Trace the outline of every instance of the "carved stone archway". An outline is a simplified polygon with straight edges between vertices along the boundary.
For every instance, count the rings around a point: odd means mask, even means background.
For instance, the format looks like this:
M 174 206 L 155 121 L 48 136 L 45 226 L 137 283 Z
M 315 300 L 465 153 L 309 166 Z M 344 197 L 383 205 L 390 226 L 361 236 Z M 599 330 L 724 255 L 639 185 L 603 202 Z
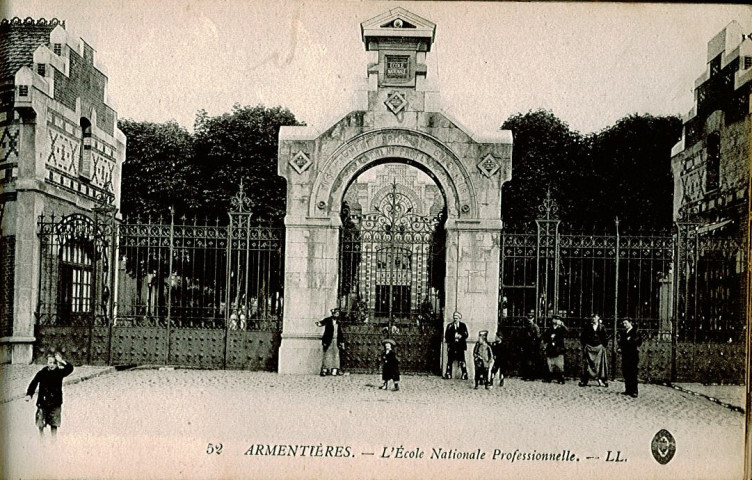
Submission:
M 378 62 L 368 66 L 369 89 L 360 96 L 360 106 L 323 131 L 312 127 L 283 127 L 280 132 L 277 172 L 288 181 L 285 252 L 285 302 L 279 373 L 317 373 L 320 365 L 321 351 L 321 330 L 313 323 L 327 315 L 337 302 L 340 211 L 346 189 L 360 173 L 380 163 L 399 162 L 415 166 L 433 178 L 443 193 L 447 204 L 446 238 L 445 321 L 449 320 L 454 310 L 462 311 L 473 339 L 481 329 L 495 331 L 498 307 L 499 238 L 501 227 L 501 185 L 511 178 L 511 132 L 497 130 L 478 135 L 468 132 L 441 110 L 437 92 L 426 87 L 425 54 L 430 51 L 435 31 L 434 24 L 400 7 L 360 24 L 366 49 L 377 53 Z

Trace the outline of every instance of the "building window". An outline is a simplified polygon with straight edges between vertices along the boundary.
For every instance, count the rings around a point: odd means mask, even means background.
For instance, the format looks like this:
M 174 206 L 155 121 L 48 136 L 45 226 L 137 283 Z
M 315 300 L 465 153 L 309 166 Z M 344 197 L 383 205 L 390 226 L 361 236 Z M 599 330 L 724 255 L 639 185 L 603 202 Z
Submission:
M 711 77 L 719 74 L 721 69 L 721 55 L 719 55 L 712 60 L 711 59 L 710 66 L 710 73 Z
M 61 252 L 60 303 L 61 314 L 64 319 L 69 320 L 81 314 L 91 313 L 93 309 L 92 295 L 93 291 L 93 276 L 91 242 L 80 240 L 69 240 L 63 247 Z
M 46 65 L 44 64 L 37 64 L 37 72 L 40 76 L 44 77 L 46 74 Z
M 706 192 L 712 191 L 717 189 L 719 185 L 720 167 L 720 137 L 719 133 L 715 132 L 708 137 L 707 142 Z
M 29 92 L 29 87 L 26 85 L 20 85 L 19 88 L 19 96 L 23 97 L 27 97 Z
M 741 61 L 742 70 L 746 70 L 752 68 L 752 56 L 744 56 L 742 62 Z
M 53 50 L 54 54 L 60 56 L 62 52 L 62 44 L 58 43 L 54 43 L 56 44 L 53 44 Z
M 86 118 L 82 117 L 80 121 L 81 131 L 82 132 L 80 154 L 80 161 L 79 176 L 89 179 L 91 178 L 91 170 L 92 166 L 91 155 L 91 148 L 92 134 L 90 121 Z

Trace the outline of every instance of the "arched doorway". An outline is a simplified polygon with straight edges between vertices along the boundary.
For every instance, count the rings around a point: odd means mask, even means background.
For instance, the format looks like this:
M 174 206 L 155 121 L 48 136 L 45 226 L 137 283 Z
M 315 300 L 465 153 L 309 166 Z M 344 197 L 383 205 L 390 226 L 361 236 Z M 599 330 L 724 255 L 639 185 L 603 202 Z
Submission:
M 445 294 L 444 289 L 446 253 L 446 207 L 443 192 L 429 176 L 418 169 L 396 160 L 374 167 L 361 174 L 347 187 L 342 204 L 339 246 L 339 272 L 338 303 L 349 348 L 345 352 L 345 364 L 349 371 L 378 372 L 382 338 L 390 337 L 398 343 L 403 372 L 438 373 Z
M 285 306 L 278 368 L 280 373 L 318 373 L 321 361 L 321 329 L 314 324 L 336 306 L 345 306 L 348 315 L 357 314 L 357 303 L 365 300 L 368 313 L 388 328 L 386 332 L 379 331 L 378 345 L 394 324 L 406 323 L 416 329 L 422 303 L 431 304 L 432 295 L 440 300 L 433 308 L 438 338 L 454 309 L 462 312 L 471 335 L 470 350 L 479 330 L 496 330 L 498 303 L 501 185 L 511 178 L 511 132 L 496 129 L 478 134 L 469 132 L 442 111 L 436 92 L 426 88 L 425 56 L 431 49 L 436 25 L 399 7 L 360 25 L 366 50 L 376 52 L 376 63 L 368 65 L 369 89 L 358 97 L 358 107 L 322 130 L 312 126 L 282 127 L 279 136 L 278 173 L 286 179 L 288 185 L 285 246 Z M 348 189 L 363 172 L 389 162 L 421 170 L 439 187 L 443 201 L 442 217 L 437 222 L 424 212 L 424 221 L 410 222 L 412 197 L 399 185 L 385 183 L 377 202 L 381 214 L 360 207 L 358 219 L 353 218 L 355 202 L 348 202 Z M 427 366 L 416 370 L 438 371 L 442 357 L 438 347 L 420 355 Z M 402 344 L 400 353 L 412 348 Z

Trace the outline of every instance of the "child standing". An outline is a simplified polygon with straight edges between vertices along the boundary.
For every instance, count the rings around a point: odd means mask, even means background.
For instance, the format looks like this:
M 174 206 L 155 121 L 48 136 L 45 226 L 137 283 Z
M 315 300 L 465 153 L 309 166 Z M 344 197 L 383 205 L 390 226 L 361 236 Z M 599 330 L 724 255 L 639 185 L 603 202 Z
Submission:
M 488 380 L 489 369 L 492 364 L 494 356 L 491 348 L 487 341 L 488 330 L 483 330 L 479 332 L 479 337 L 474 349 L 473 355 L 475 366 L 475 389 L 477 389 L 479 384 L 483 384 L 488 390 L 491 386 Z
M 47 355 L 47 365 L 37 373 L 31 382 L 27 390 L 26 402 L 30 401 L 39 385 L 37 400 L 36 424 L 41 436 L 46 425 L 50 426 L 52 436 L 54 437 L 61 422 L 61 409 L 63 401 L 62 385 L 64 377 L 70 375 L 74 368 L 72 364 L 64 360 L 59 352 Z
M 388 389 L 388 384 L 389 380 L 392 380 L 394 384 L 393 390 L 398 392 L 399 388 L 400 375 L 399 366 L 399 359 L 396 355 L 394 349 L 396 346 L 396 342 L 390 339 L 386 339 L 382 341 L 384 348 L 384 352 L 382 355 L 382 376 L 383 384 L 379 388 L 384 390 Z
M 505 348 L 501 332 L 497 331 L 494 341 L 490 343 L 494 358 L 493 364 L 489 381 L 492 389 L 493 383 L 497 373 L 498 373 L 500 378 L 499 384 L 500 388 L 504 386 L 505 370 L 504 366 L 506 361 L 505 354 Z

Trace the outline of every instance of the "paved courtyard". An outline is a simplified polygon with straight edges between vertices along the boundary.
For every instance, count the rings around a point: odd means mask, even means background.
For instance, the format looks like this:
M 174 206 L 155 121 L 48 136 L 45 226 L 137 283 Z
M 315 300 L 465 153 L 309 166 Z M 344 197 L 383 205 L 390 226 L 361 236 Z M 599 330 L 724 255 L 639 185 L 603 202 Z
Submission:
M 39 438 L 33 422 L 34 404 L 7 393 L 1 406 L 3 478 L 486 478 L 742 478 L 743 414 L 693 394 L 657 385 L 641 385 L 638 400 L 620 395 L 624 384 L 614 381 L 607 388 L 595 387 L 579 388 L 574 380 L 562 385 L 508 379 L 504 388 L 475 391 L 470 382 L 427 376 L 405 376 L 400 392 L 378 390 L 378 376 L 354 375 L 337 377 L 287 376 L 263 372 L 138 369 L 100 372 L 92 367 L 91 374 L 107 373 L 64 386 L 63 424 L 56 442 Z M 651 454 L 651 439 L 660 429 L 667 429 L 676 440 L 676 455 L 667 465 L 660 465 Z M 561 454 L 558 460 L 540 460 L 539 453 Z

